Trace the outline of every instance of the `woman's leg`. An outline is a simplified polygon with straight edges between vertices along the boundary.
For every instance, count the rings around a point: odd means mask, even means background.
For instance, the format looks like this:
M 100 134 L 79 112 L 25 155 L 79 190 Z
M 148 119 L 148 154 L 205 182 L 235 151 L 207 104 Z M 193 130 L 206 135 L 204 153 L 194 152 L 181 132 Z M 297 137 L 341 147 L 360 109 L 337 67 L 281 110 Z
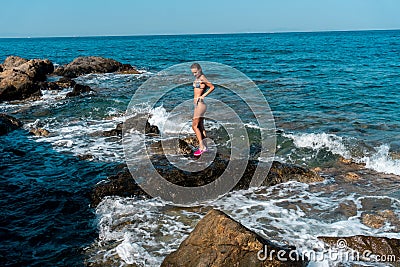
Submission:
M 204 125 L 204 117 L 202 117 L 200 118 L 199 127 L 203 136 L 202 137 L 203 139 L 207 138 L 206 131 Z
M 203 139 L 205 139 L 204 119 L 204 115 L 206 111 L 207 107 L 203 101 L 198 101 L 197 105 L 195 107 L 192 125 L 192 127 L 194 131 L 199 142 L 199 147 L 202 151 L 206 149 Z
M 194 131 L 198 140 L 199 144 L 199 148 L 202 150 L 206 149 L 203 143 L 203 135 L 202 131 L 200 127 L 200 121 L 203 119 L 198 117 L 199 118 L 193 118 L 192 124 L 192 128 Z

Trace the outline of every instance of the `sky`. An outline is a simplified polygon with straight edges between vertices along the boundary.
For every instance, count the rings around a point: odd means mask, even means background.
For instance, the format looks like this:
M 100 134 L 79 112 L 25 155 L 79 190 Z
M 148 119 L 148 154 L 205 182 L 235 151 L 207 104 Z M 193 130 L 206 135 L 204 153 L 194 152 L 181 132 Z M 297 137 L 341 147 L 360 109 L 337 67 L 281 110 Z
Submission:
M 400 29 L 400 0 L 238 0 L 98 0 L 70 0 L 66 1 L 52 0 L 0 0 L 0 37 L 39 37 L 64 36 L 140 35 L 179 34 L 228 33 L 267 32 L 330 31 Z

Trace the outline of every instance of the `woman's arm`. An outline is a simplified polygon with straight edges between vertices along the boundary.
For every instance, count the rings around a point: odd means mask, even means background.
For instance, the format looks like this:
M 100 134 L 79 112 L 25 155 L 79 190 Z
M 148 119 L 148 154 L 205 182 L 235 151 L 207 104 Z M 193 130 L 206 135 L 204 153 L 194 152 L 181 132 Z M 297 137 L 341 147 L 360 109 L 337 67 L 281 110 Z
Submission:
M 213 84 L 207 80 L 207 79 L 203 74 L 203 77 L 201 77 L 202 82 L 209 88 L 201 97 L 203 98 L 210 94 L 215 88 Z

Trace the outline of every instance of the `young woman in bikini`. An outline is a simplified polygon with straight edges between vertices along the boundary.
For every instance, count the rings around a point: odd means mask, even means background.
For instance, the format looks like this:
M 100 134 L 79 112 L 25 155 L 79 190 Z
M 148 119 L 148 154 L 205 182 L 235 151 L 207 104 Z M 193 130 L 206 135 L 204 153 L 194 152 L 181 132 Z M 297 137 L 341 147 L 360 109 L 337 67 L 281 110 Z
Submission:
M 201 67 L 198 63 L 193 63 L 191 66 L 191 71 L 196 78 L 193 83 L 194 91 L 194 106 L 195 104 L 194 113 L 192 124 L 192 128 L 195 133 L 199 143 L 199 149 L 194 152 L 194 156 L 199 156 L 203 153 L 207 151 L 207 148 L 203 140 L 206 138 L 206 132 L 204 126 L 204 115 L 206 111 L 207 107 L 203 99 L 212 92 L 215 88 L 213 84 L 207 80 L 206 76 L 203 73 Z

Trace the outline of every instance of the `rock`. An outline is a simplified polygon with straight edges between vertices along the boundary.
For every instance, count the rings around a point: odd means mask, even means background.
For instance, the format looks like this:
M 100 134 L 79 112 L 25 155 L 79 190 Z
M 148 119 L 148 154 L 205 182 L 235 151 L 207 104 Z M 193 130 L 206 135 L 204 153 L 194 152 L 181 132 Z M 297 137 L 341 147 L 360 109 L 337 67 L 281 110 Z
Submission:
M 24 73 L 22 73 L 17 70 L 6 70 L 0 73 L 0 101 L 4 101 L 17 100 L 25 99 L 35 95 L 41 96 L 40 86 L 36 84 L 31 80 L 29 76 Z
M 13 68 L 18 67 L 23 64 L 27 62 L 28 62 L 28 60 L 20 57 L 18 56 L 10 56 L 6 58 L 2 65 L 4 70 L 8 69 L 12 69 Z
M 47 137 L 50 134 L 48 130 L 41 128 L 32 128 L 31 130 L 30 128 L 30 133 L 36 136 L 43 136 Z
M 134 67 L 129 64 L 121 64 L 123 65 L 119 68 L 118 73 L 125 74 L 140 74 L 140 72 Z
M 225 170 L 229 162 L 226 156 L 217 153 L 213 162 L 205 169 L 199 172 L 192 172 L 180 170 L 174 167 L 161 151 L 160 154 L 151 155 L 151 160 L 154 166 L 160 175 L 170 182 L 180 186 L 191 187 L 203 186 L 219 178 Z M 278 162 L 274 161 L 269 173 L 261 173 L 264 175 L 262 185 L 265 186 L 271 186 L 291 180 L 307 183 L 322 181 L 324 179 L 314 172 L 298 166 Z M 116 190 L 112 183 L 101 185 L 104 187 L 111 187 L 111 190 L 101 189 L 105 192 L 102 197 L 110 194 L 119 196 L 130 195 L 136 195 L 138 189 L 136 183 L 127 168 L 124 171 L 118 174 L 121 184 L 123 179 L 126 186 L 118 187 L 121 191 Z M 251 180 L 258 163 L 256 160 L 249 160 L 245 171 L 241 178 L 233 190 L 247 189 L 250 185 Z M 181 140 L 178 150 L 182 149 L 183 154 L 189 152 L 190 146 L 187 144 L 183 144 L 184 140 Z
M 299 166 L 292 164 L 282 163 L 277 161 L 273 161 L 270 171 L 268 175 L 268 182 L 264 182 L 263 185 L 274 185 L 280 183 L 286 182 L 290 180 L 293 180 L 304 183 L 309 183 L 320 182 L 324 180 L 322 177 L 315 172 L 309 169 Z
M 98 205 L 105 196 L 111 196 L 134 197 L 151 197 L 146 194 L 136 183 L 132 177 L 127 169 L 123 170 L 116 175 L 110 177 L 106 180 L 96 185 L 92 192 L 91 197 L 91 206 L 94 207 Z
M 107 131 L 103 131 L 103 136 L 122 136 L 123 129 L 124 125 L 128 130 L 132 130 L 137 131 L 141 133 L 143 133 L 143 128 L 146 135 L 157 135 L 160 133 L 158 127 L 150 124 L 148 121 L 148 115 L 144 114 L 139 114 L 137 115 L 127 119 L 124 123 L 120 123 L 115 127 L 117 128 Z
M 399 231 L 400 227 L 400 220 L 392 210 L 384 210 L 382 211 L 378 211 L 375 213 L 369 213 L 363 212 L 361 216 L 361 222 L 365 225 L 372 228 L 378 229 L 382 227 L 387 223 L 387 224 L 391 224 L 391 226 L 395 228 L 396 231 Z
M 91 154 L 85 154 L 81 155 L 76 156 L 81 160 L 89 160 L 94 158 L 95 157 Z
M 5 135 L 12 131 L 22 127 L 23 123 L 19 120 L 13 117 L 6 114 L 1 113 L 0 116 L 0 135 Z
M 150 145 L 150 149 L 151 149 L 153 153 L 163 154 L 184 155 L 189 155 L 192 153 L 192 149 L 189 145 L 188 143 L 183 140 L 179 139 L 170 139 L 162 142 L 158 141 Z
M 399 152 L 395 152 L 391 151 L 389 153 L 390 157 L 394 160 L 400 160 L 400 154 Z
M 81 75 L 92 73 L 110 73 L 120 71 L 129 71 L 133 72 L 133 67 L 129 65 L 125 65 L 115 60 L 107 58 L 92 56 L 87 57 L 79 57 L 75 59 L 70 63 L 64 66 L 59 67 L 55 70 L 55 74 L 58 75 L 73 78 L 77 77 Z
M 76 84 L 77 83 L 73 80 L 69 78 L 65 77 L 61 77 L 57 82 L 54 82 L 61 88 L 74 88 L 74 87 Z
M 189 145 L 194 147 L 198 147 L 199 145 L 197 138 L 195 137 L 190 136 L 190 137 L 183 138 L 182 140 L 186 142 Z
M 357 208 L 356 204 L 352 201 L 346 201 L 348 202 L 340 203 L 338 207 L 338 208 L 335 209 L 335 212 L 342 215 L 346 218 L 347 218 L 358 215 L 357 214 Z
M 345 181 L 349 182 L 353 182 L 358 180 L 362 177 L 361 176 L 354 172 L 350 172 L 346 173 L 346 174 L 344 178 L 345 178 Z
M 273 161 L 270 169 L 267 175 L 264 179 L 261 185 L 264 186 L 272 186 L 280 183 L 284 183 L 290 181 L 290 180 L 305 183 L 309 183 L 320 182 L 324 180 L 320 175 L 313 171 L 296 165 L 278 162 L 279 161 Z M 255 170 L 258 164 L 258 160 L 249 160 L 249 162 L 245 172 L 239 183 L 235 186 L 235 190 L 243 189 L 247 189 L 249 186 Z
M 388 258 L 388 256 L 391 256 L 391 259 L 400 259 L 400 239 L 381 237 L 368 236 L 360 235 L 355 236 L 345 237 L 326 237 L 322 236 L 317 238 L 322 240 L 326 243 L 332 246 L 336 246 L 340 240 L 341 244 L 348 248 L 359 252 L 361 255 L 367 251 L 368 251 L 375 255 L 380 255 L 380 259 Z
M 61 89 L 59 85 L 55 82 L 41 82 L 40 85 L 41 90 L 59 90 Z
M 18 69 L 18 70 L 27 74 L 31 78 L 33 82 L 37 82 L 44 81 L 46 80 L 47 74 L 51 74 L 54 70 L 54 67 L 52 63 L 47 59 L 43 60 L 37 59 L 33 59 L 25 63 L 14 69 Z
M 103 134 L 103 136 L 109 137 L 112 136 L 117 136 L 122 137 L 122 135 L 123 123 L 118 123 L 120 124 L 117 124 L 116 128 L 108 131 L 104 131 Z
M 0 74 L 0 101 L 19 100 L 34 97 L 41 96 L 40 88 L 44 85 L 40 82 L 46 81 L 46 75 L 52 73 L 54 69 L 53 64 L 47 59 L 43 60 L 35 59 L 27 61 L 27 60 L 17 57 L 8 57 L 3 64 L 3 70 Z
M 92 91 L 93 91 L 90 87 L 86 85 L 76 84 L 75 84 L 73 88 L 72 92 L 67 93 L 66 96 L 67 97 L 72 97 L 81 95 L 81 93 L 88 93 Z
M 371 214 L 363 213 L 362 218 L 361 216 L 362 223 L 372 228 L 376 228 L 376 229 L 380 228 L 384 225 L 385 221 L 385 220 L 382 216 Z
M 306 266 L 308 261 L 302 261 L 299 255 L 299 261 L 291 261 L 289 258 L 289 252 L 294 257 L 298 256 L 296 252 L 291 252 L 293 248 L 279 246 L 251 231 L 222 212 L 216 210 L 212 210 L 207 213 L 205 217 L 199 221 L 195 228 L 191 233 L 181 244 L 178 249 L 167 256 L 161 264 L 162 267 L 209 266 L 244 266 L 248 267 L 257 266 Z M 282 261 L 278 260 L 277 253 L 273 253 L 271 258 L 269 254 L 272 250 L 281 251 L 281 258 L 287 257 L 288 261 Z M 265 252 L 266 250 L 268 256 L 265 260 L 259 259 L 257 255 L 264 256 L 258 251 Z

